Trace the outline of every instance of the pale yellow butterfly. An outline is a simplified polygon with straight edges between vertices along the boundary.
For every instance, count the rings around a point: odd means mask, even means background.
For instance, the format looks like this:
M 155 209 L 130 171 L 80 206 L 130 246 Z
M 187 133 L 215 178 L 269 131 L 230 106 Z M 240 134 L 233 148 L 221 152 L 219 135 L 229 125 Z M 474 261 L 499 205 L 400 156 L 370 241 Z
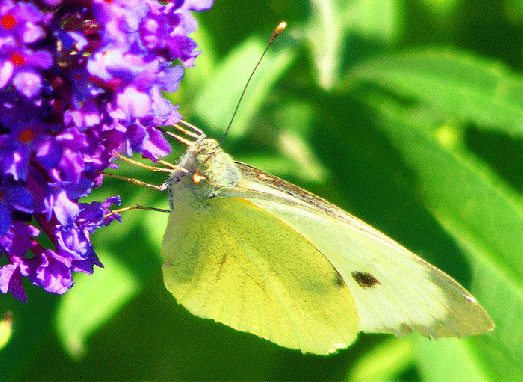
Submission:
M 391 333 L 399 336 L 416 331 L 427 337 L 460 337 L 481 334 L 494 329 L 494 324 L 485 311 L 470 294 L 453 279 L 374 228 L 323 199 L 283 180 L 248 165 L 234 161 L 215 140 L 207 139 L 203 131 L 183 121 L 173 127 L 197 140 L 193 142 L 170 132 L 164 132 L 189 146 L 177 165 L 157 161 L 171 169 L 151 167 L 118 155 L 122 159 L 150 170 L 167 172 L 171 175 L 161 187 L 114 175 L 108 175 L 169 192 L 170 214 L 162 245 L 164 283 L 177 301 L 195 315 L 215 320 L 238 330 L 255 334 L 282 346 L 316 354 L 327 354 L 348 346 L 354 341 L 359 331 L 374 333 Z M 286 25 L 282 22 L 276 29 L 265 51 Z M 129 207 L 121 210 L 137 208 L 154 209 L 143 207 Z
M 427 337 L 460 337 L 481 334 L 493 329 L 494 325 L 486 312 L 469 293 L 454 280 L 374 228 L 323 199 L 281 179 L 250 166 L 234 161 L 215 140 L 206 138 L 204 132 L 183 121 L 178 129 L 190 128 L 199 134 L 195 142 L 184 141 L 189 147 L 162 187 L 168 191 L 171 212 L 162 245 L 164 283 L 177 301 L 195 315 L 215 320 L 238 330 L 252 333 L 285 347 L 318 354 L 326 354 L 351 345 L 359 331 L 374 333 L 391 333 L 399 336 L 416 331 Z

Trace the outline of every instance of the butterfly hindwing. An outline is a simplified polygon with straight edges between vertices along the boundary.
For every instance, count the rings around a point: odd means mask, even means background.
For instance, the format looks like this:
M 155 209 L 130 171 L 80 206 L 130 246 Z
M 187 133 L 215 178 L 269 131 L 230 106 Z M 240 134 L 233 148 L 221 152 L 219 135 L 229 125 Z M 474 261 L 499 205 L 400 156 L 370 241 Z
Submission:
M 249 332 L 270 340 L 282 346 L 320 354 L 325 354 L 347 346 L 354 341 L 359 328 L 358 317 L 352 296 L 332 264 L 311 244 L 279 219 L 248 202 L 237 198 L 214 198 L 203 202 L 180 200 L 171 214 L 162 246 L 164 279 L 167 289 L 176 297 L 177 301 L 194 314 L 221 322 L 238 330 Z

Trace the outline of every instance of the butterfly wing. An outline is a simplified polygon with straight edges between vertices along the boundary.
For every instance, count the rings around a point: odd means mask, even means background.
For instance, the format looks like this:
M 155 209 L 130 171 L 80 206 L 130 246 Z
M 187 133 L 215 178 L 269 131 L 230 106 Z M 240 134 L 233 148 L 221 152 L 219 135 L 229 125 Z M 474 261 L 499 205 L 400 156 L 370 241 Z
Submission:
M 162 245 L 164 283 L 167 288 L 182 305 L 195 315 L 216 320 L 238 330 L 252 333 L 283 346 L 317 354 L 325 354 L 347 346 L 354 341 L 359 329 L 358 317 L 352 296 L 338 273 L 332 265 L 316 248 L 277 217 L 242 199 L 232 198 L 215 198 L 202 201 L 194 199 L 189 192 L 184 194 L 179 192 L 176 196 Z
M 470 294 L 453 279 L 367 224 L 320 198 L 276 177 L 238 162 L 243 178 L 239 187 L 227 190 L 230 196 L 242 197 L 285 223 L 315 246 L 337 270 L 352 294 L 359 316 L 359 329 L 366 332 L 392 333 L 399 336 L 415 330 L 428 337 L 466 336 L 480 334 L 493 329 L 494 325 L 488 315 Z

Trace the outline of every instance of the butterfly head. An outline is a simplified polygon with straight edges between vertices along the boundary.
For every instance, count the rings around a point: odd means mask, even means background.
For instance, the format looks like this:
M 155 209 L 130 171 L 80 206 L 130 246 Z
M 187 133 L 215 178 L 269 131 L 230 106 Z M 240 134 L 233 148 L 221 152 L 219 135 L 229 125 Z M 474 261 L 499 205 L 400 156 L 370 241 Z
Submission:
M 174 170 L 166 183 L 170 196 L 180 188 L 186 189 L 200 199 L 207 199 L 217 196 L 221 187 L 234 187 L 239 183 L 241 175 L 240 171 L 231 157 L 223 151 L 217 141 L 213 139 L 202 139 L 189 146 L 187 150 L 178 163 L 180 170 Z

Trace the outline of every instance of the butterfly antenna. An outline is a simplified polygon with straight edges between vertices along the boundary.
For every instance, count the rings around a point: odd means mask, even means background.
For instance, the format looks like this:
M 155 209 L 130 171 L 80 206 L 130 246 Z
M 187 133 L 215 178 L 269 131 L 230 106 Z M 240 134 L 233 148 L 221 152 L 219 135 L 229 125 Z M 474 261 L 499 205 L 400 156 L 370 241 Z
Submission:
M 222 138 L 219 143 L 220 147 L 228 132 L 230 129 L 246 91 L 252 78 L 260 64 L 263 58 L 272 44 L 276 38 L 287 26 L 286 22 L 283 21 L 278 24 L 269 40 L 267 45 L 261 56 L 250 75 L 240 97 L 234 112 L 225 132 Z

